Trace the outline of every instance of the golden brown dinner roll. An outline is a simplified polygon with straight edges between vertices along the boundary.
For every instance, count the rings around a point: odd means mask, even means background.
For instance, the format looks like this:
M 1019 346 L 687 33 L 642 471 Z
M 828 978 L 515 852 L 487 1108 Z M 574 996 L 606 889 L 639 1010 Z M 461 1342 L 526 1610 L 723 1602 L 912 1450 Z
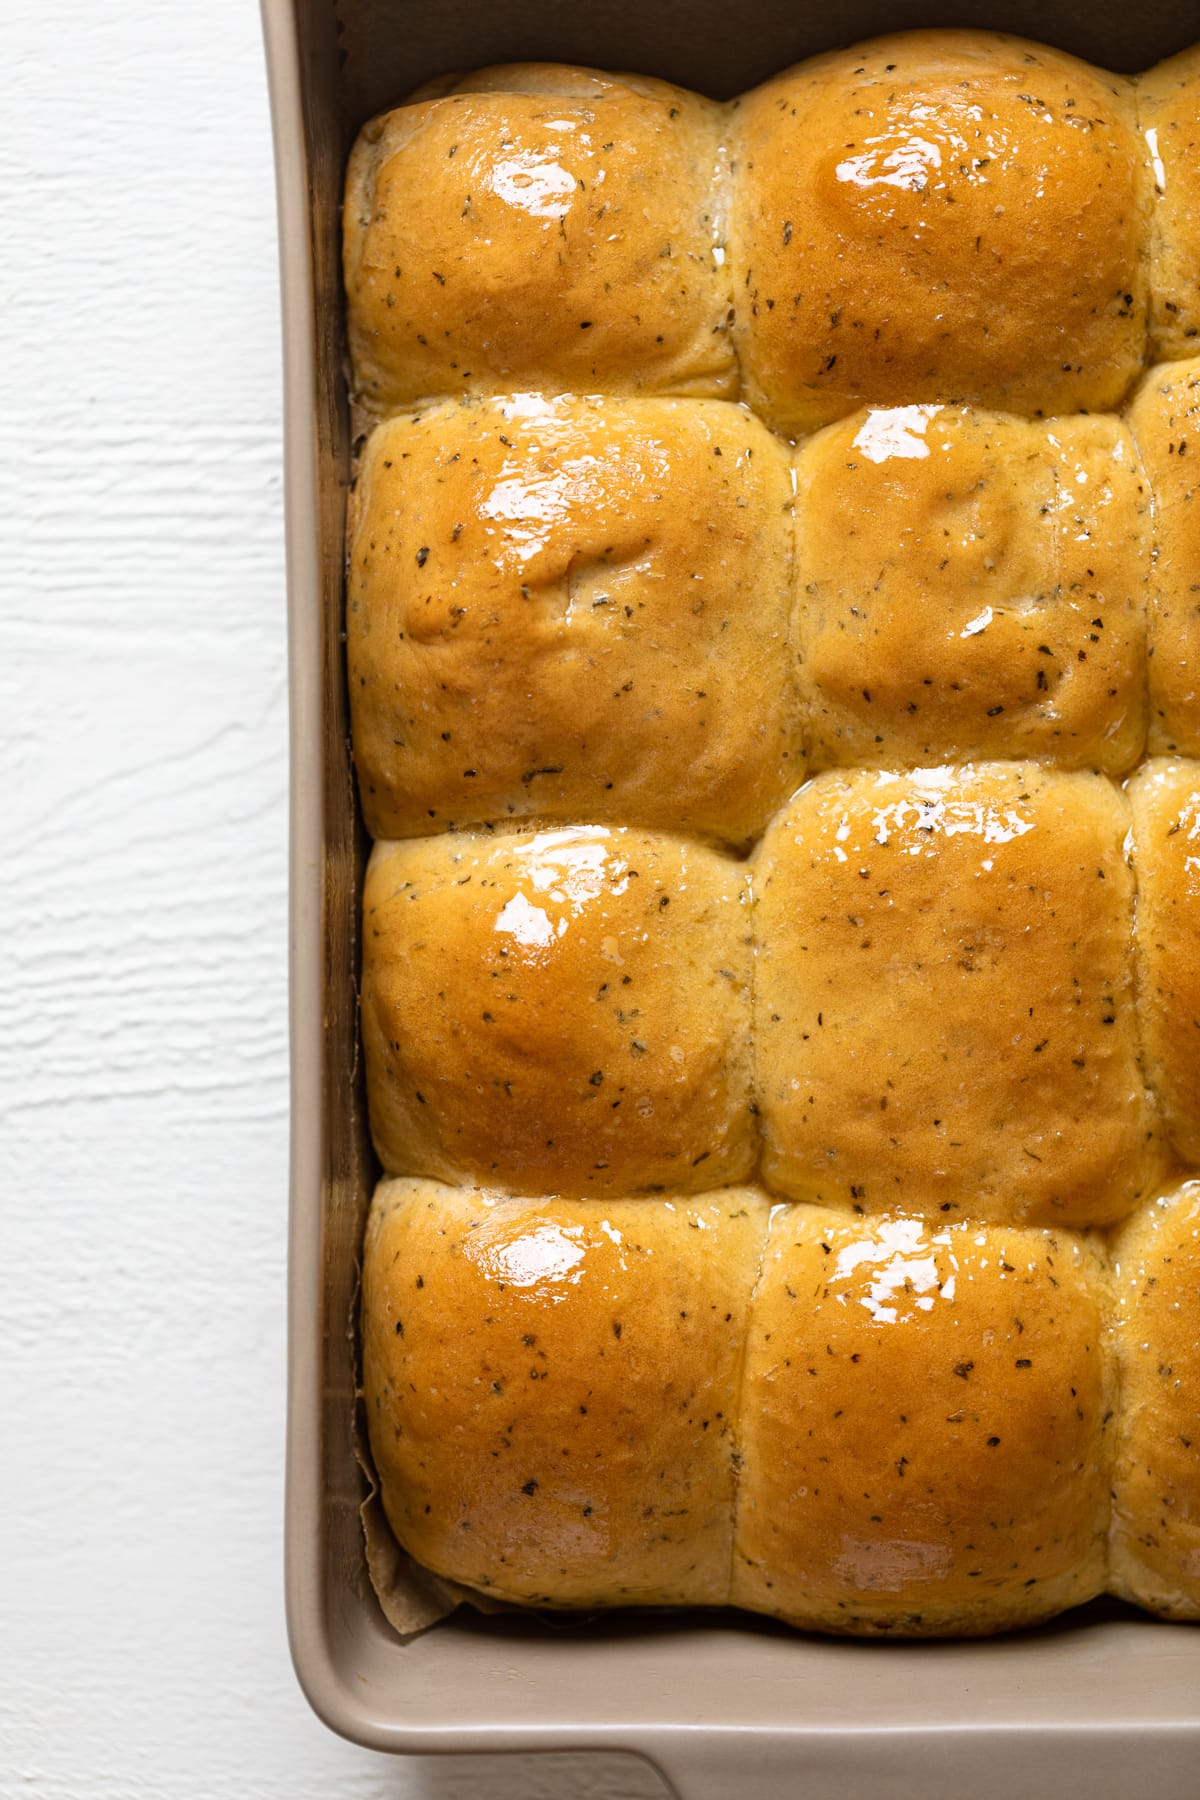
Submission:
M 772 824 L 756 856 L 755 1037 L 767 1183 L 788 1195 L 874 1214 L 896 1211 L 1017 1224 L 1099 1225 L 1119 1219 L 1158 1177 L 1162 1154 L 1139 1065 L 1132 968 L 1133 885 L 1124 850 L 1129 811 L 1103 777 L 996 762 L 975 767 L 819 775 Z
M 1137 78 L 1138 118 L 1147 143 L 1155 187 L 1150 236 L 1150 347 L 1153 358 L 1165 361 L 1194 355 L 1200 330 L 1200 45 L 1195 45 Z
M 1117 1340 L 1121 1385 L 1117 1462 L 1114 1483 L 1110 1586 L 1114 1592 L 1153 1611 L 1178 1618 L 1200 1619 L 1200 1332 L 1197 1328 L 1197 1297 L 1200 1293 L 1200 1182 L 1190 1180 L 1136 1212 L 1113 1244 Z
M 375 119 L 363 129 L 350 160 L 344 214 L 344 255 L 351 352 L 359 398 L 377 412 L 431 397 L 522 390 L 734 396 L 737 376 L 728 332 L 729 278 L 716 215 L 721 108 L 662 81 L 566 67 L 521 64 L 487 70 Z
M 1149 620 L 1149 746 L 1152 753 L 1200 754 L 1200 363 L 1200 359 L 1152 370 L 1139 390 L 1130 413 L 1130 424 L 1136 437 L 1153 496 L 1155 552 Z
M 1086 417 L 1034 423 L 969 409 L 929 405 L 863 411 L 810 439 L 798 460 L 797 576 L 812 763 L 888 767 L 994 757 L 1038 757 L 1061 765 L 1124 772 L 1138 758 L 1144 737 L 1145 593 L 1149 551 L 1149 494 L 1129 432 L 1115 419 Z
M 735 1528 L 733 1602 L 827 1631 L 911 1635 L 982 1634 L 1036 1622 L 1102 1591 L 1109 1479 L 1105 1427 L 1116 1398 L 1103 1347 L 1101 1263 L 1092 1247 L 1074 1234 L 962 1225 L 942 1229 L 910 1219 L 853 1220 L 825 1210 L 789 1205 L 773 1213 L 767 1255 L 752 1311 L 738 1425 L 742 1459 Z
M 1148 1076 L 1159 1098 L 1166 1127 L 1178 1153 L 1190 1164 L 1200 1165 L 1200 763 L 1154 760 L 1144 765 L 1130 784 L 1138 894 L 1136 921 L 1139 1009 Z
M 371 1445 L 387 1514 L 400 1542 L 429 1568 L 502 1598 L 544 1605 L 725 1604 L 729 1591 L 734 1457 L 733 1426 L 750 1294 L 766 1230 L 766 1200 L 752 1190 L 731 1189 L 699 1199 L 578 1201 L 513 1199 L 416 1180 L 394 1180 L 377 1189 L 367 1229 L 362 1296 L 363 1382 Z
M 529 1193 L 606 1194 L 710 1189 L 746 1178 L 756 1158 L 749 1069 L 749 920 L 744 867 L 689 841 L 597 825 L 530 833 L 472 834 L 375 846 L 367 873 L 364 903 L 362 1022 L 371 1128 L 384 1169 Z
M 969 401 L 1024 414 L 1117 407 L 1142 363 L 1148 290 L 1141 256 L 1150 197 L 1149 174 L 1136 128 L 1131 84 L 1043 46 L 975 31 L 923 31 L 894 36 L 813 58 L 766 83 L 740 102 L 731 142 L 735 171 L 730 234 L 737 341 L 747 399 L 774 427 L 792 433 L 813 430 L 867 403 L 906 404 L 937 400 Z
M 450 403 L 382 425 L 371 436 L 359 475 L 352 530 L 347 621 L 355 752 L 366 823 L 375 836 L 400 837 L 509 816 L 605 819 L 696 831 L 744 844 L 799 782 L 802 773 L 788 657 L 792 483 L 784 451 L 746 409 L 721 402 L 528 397 Z

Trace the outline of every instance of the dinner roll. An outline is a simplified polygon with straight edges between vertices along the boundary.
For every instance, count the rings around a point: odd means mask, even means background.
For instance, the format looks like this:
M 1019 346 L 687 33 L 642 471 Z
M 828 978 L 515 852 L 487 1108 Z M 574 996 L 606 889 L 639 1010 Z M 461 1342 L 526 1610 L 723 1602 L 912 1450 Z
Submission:
M 1149 152 L 1155 190 L 1150 239 L 1150 345 L 1153 358 L 1165 361 L 1193 356 L 1200 336 L 1200 45 L 1195 45 L 1137 78 L 1138 114 Z
M 490 394 L 537 388 L 551 391 L 735 396 L 736 369 L 728 331 L 730 288 L 717 212 L 720 108 L 665 82 L 541 64 L 519 64 L 482 71 L 379 117 L 363 128 L 350 160 L 344 216 L 344 258 L 350 347 L 358 396 L 373 411 L 388 411 L 428 398 L 468 392 Z
M 545 1606 L 726 1603 L 729 1591 L 734 1468 L 733 1427 L 750 1295 L 766 1229 L 766 1200 L 752 1190 L 732 1189 L 698 1198 L 586 1201 L 512 1199 L 415 1180 L 392 1180 L 377 1189 L 367 1229 L 363 1273 L 363 1387 L 371 1444 L 387 1517 L 404 1548 L 434 1571 L 502 1598 Z
M 1145 610 L 1149 547 L 1149 493 L 1130 434 L 1116 419 L 1085 417 L 1034 423 L 966 408 L 927 405 L 863 411 L 808 440 L 798 464 L 797 583 L 813 764 L 892 767 L 999 757 L 1038 757 L 1061 765 L 1124 772 L 1140 755 L 1145 731 Z
M 1139 1064 L 1132 961 L 1133 885 L 1124 850 L 1129 814 L 1119 794 L 1101 777 L 996 762 L 971 768 L 825 774 L 812 780 L 772 825 L 756 856 L 755 1034 L 767 1184 L 789 1195 L 869 1213 L 897 1211 L 1016 1224 L 1100 1225 L 1119 1219 L 1158 1177 L 1162 1156 Z
M 1131 407 L 1130 418 L 1153 496 L 1155 552 L 1149 620 L 1149 746 L 1152 753 L 1200 754 L 1200 358 L 1189 362 L 1155 369 L 1146 377 Z
M 749 922 L 744 867 L 687 840 L 586 824 L 530 834 L 473 834 L 375 846 L 367 872 L 364 898 L 362 1024 L 371 1128 L 384 1169 L 535 1194 L 618 1194 L 711 1189 L 746 1178 L 757 1158 L 749 1069 Z
M 1103 1588 L 1109 1479 L 1105 1426 L 1117 1398 L 1104 1350 L 1102 1269 L 1095 1250 L 1074 1234 L 962 1225 L 937 1228 L 912 1219 L 855 1220 L 821 1209 L 788 1205 L 773 1213 L 767 1256 L 752 1310 L 738 1423 L 741 1469 L 735 1528 L 733 1603 L 826 1631 L 897 1635 L 982 1634 L 1032 1623 L 1094 1596 Z
M 1142 254 L 1152 187 L 1135 119 L 1132 84 L 1044 46 L 976 31 L 916 31 L 818 56 L 765 83 L 739 103 L 731 145 L 736 169 L 731 218 L 735 329 L 747 399 L 776 428 L 794 434 L 824 425 L 862 405 L 957 400 L 1030 415 L 1117 407 L 1143 361 L 1148 290 Z
M 1114 1592 L 1154 1612 L 1177 1618 L 1200 1619 L 1200 1334 L 1197 1330 L 1197 1296 L 1200 1291 L 1200 1181 L 1187 1181 L 1138 1211 L 1127 1223 L 1113 1245 L 1116 1305 L 1115 1329 L 1121 1377 L 1119 1444 L 1114 1483 L 1110 1586 Z
M 694 831 L 744 845 L 799 783 L 802 771 L 789 653 L 792 483 L 783 449 L 745 409 L 721 402 L 528 397 L 451 403 L 383 424 L 372 434 L 361 465 L 353 510 L 347 619 L 354 746 L 366 824 L 376 837 L 425 835 L 456 825 L 530 815 L 546 819 L 597 818 Z
M 1187 1163 L 1200 1166 L 1200 763 L 1154 760 L 1144 765 L 1131 784 L 1138 899 L 1136 918 L 1139 1006 L 1148 1077 L 1159 1097 L 1166 1127 L 1177 1150 Z

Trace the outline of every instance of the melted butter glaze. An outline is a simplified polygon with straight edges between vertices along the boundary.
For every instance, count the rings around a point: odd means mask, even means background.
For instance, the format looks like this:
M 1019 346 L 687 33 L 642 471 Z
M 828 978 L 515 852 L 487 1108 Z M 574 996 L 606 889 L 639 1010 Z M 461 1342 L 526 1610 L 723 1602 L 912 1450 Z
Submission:
M 557 158 L 579 154 L 589 158 L 594 154 L 593 136 L 582 128 L 580 120 L 546 120 L 544 129 L 562 134 L 562 141 L 497 157 L 491 147 L 477 147 L 473 169 L 473 187 L 485 195 L 494 195 L 501 205 L 544 221 L 543 227 L 560 222 L 578 192 L 578 179 Z M 603 167 L 597 172 L 597 183 L 605 177 Z
M 1124 773 L 1137 761 L 1145 738 L 1146 615 L 1152 550 L 1149 492 L 1130 433 L 1116 420 L 1086 418 L 1035 424 L 969 408 L 928 405 L 869 409 L 813 437 L 798 457 L 797 554 L 798 621 L 812 764 L 886 767 L 1034 754 L 1063 765 Z
M 414 836 L 507 817 L 590 818 L 692 830 L 740 845 L 756 833 L 801 778 L 800 719 L 789 661 L 792 484 L 785 452 L 744 409 L 714 402 L 587 400 L 522 395 L 437 407 L 379 428 L 368 443 L 354 503 L 347 622 L 355 756 L 368 826 L 376 836 Z
M 1155 1185 L 1166 1162 L 1154 1100 L 1141 1073 L 1132 952 L 1133 884 L 1126 856 L 1127 810 L 1108 781 L 1010 763 L 969 768 L 824 775 L 810 782 L 767 832 L 751 869 L 756 904 L 755 1034 L 767 1184 L 794 1197 L 871 1212 L 1086 1226 L 1119 1219 Z
M 733 1600 L 821 1629 L 908 1635 L 1008 1627 L 1052 1614 L 1103 1587 L 1109 1456 L 1105 1417 L 1115 1385 L 1102 1337 L 1103 1268 L 1095 1248 L 1070 1234 L 973 1226 L 931 1227 L 916 1219 L 856 1220 L 815 1208 L 779 1206 L 772 1211 L 769 1241 L 752 1311 L 742 1402 L 742 1477 L 738 1495 Z
M 344 219 L 345 276 L 350 305 L 350 344 L 363 403 L 379 415 L 438 395 L 514 391 L 736 394 L 736 369 L 728 337 L 729 273 L 713 251 L 721 246 L 713 190 L 720 108 L 667 83 L 540 65 L 513 65 L 429 92 L 368 125 L 351 155 Z
M 931 99 L 921 94 L 893 95 L 873 113 L 878 130 L 855 136 L 862 147 L 849 156 L 841 147 L 830 147 L 818 165 L 818 188 L 849 186 L 853 194 L 836 196 L 842 206 L 849 201 L 868 213 L 872 225 L 881 229 L 911 229 L 914 241 L 919 241 L 931 207 L 941 207 L 962 185 L 989 188 L 1010 178 L 1020 165 L 1024 135 L 1007 126 L 994 111 L 945 90 Z M 1033 172 L 1032 198 L 1045 198 L 1045 165 Z M 1054 123 L 1053 114 L 1042 113 L 1042 123 Z M 1064 110 L 1063 123 L 1071 123 L 1072 114 Z
M 1187 361 L 1148 373 L 1130 408 L 1130 425 L 1142 456 L 1154 499 L 1156 553 L 1149 620 L 1150 751 L 1155 754 L 1200 755 L 1200 617 L 1195 602 L 1195 573 L 1200 557 L 1200 361 L 1194 355 Z
M 1151 270 L 1150 341 L 1148 361 L 1165 363 L 1193 358 L 1200 329 L 1200 277 L 1195 244 L 1195 220 L 1200 214 L 1200 46 L 1195 45 L 1140 76 L 1137 83 L 1138 114 L 1147 148 L 1155 192 L 1148 247 Z
M 805 1625 L 917 1634 L 1019 1625 L 1087 1597 L 1104 1578 L 1101 1544 L 1111 1453 L 1104 1427 L 1118 1402 L 1107 1358 L 1098 1347 L 1104 1279 L 1091 1241 L 1002 1218 L 1110 1222 L 1160 1176 L 1153 1106 L 1139 1080 L 1126 936 L 1130 888 L 1116 849 L 1120 820 L 1075 788 L 1082 831 L 1064 831 L 1056 778 L 1016 769 L 1023 792 L 983 790 L 976 770 L 919 768 L 862 777 L 861 789 L 826 818 L 826 841 L 792 825 L 757 862 L 768 878 L 796 851 L 797 884 L 762 939 L 764 970 L 790 929 L 810 975 L 823 957 L 840 971 L 820 1000 L 819 981 L 804 998 L 801 1040 L 841 1037 L 842 1082 L 831 1115 L 863 1138 L 844 1148 L 824 1137 L 818 1164 L 780 1176 L 851 1211 L 781 1204 L 750 1326 L 743 1409 L 750 1448 L 740 1499 L 735 1598 Z M 904 66 L 854 52 L 853 135 L 815 163 L 807 217 L 773 211 L 763 167 L 746 215 L 772 241 L 754 262 L 731 256 L 752 385 L 784 339 L 783 374 L 756 396 L 785 430 L 848 412 L 867 393 L 908 403 L 850 419 L 837 452 L 884 485 L 856 504 L 874 535 L 895 552 L 864 606 L 862 593 L 809 609 L 805 664 L 823 705 L 832 695 L 854 711 L 885 762 L 941 760 L 923 721 L 903 730 L 934 687 L 943 728 L 958 703 L 945 757 L 1028 753 L 1121 773 L 1140 748 L 1138 475 L 1131 439 L 1101 420 L 1022 427 L 1041 482 L 991 502 L 995 468 L 967 482 L 962 444 L 982 417 L 928 397 L 977 395 L 1018 411 L 1094 403 L 1134 368 L 1146 301 L 1142 268 L 1148 174 L 1159 191 L 1150 248 L 1153 342 L 1191 348 L 1195 245 L 1178 222 L 1195 211 L 1195 52 L 1144 81 L 1140 122 L 1125 84 L 1022 48 L 1020 66 L 1002 70 L 1002 39 L 973 63 L 963 40 L 935 39 L 954 69 L 923 73 L 918 93 Z M 424 1053 L 421 1033 L 448 1025 L 454 1049 L 430 1063 L 461 1083 L 451 1107 L 422 1075 L 401 1159 L 610 1190 L 588 1203 L 389 1182 L 381 1215 L 407 1215 L 408 1247 L 372 1252 L 366 1310 L 382 1469 L 417 1445 L 421 1473 L 396 1475 L 397 1529 L 431 1567 L 542 1604 L 721 1601 L 732 1502 L 728 1423 L 757 1255 L 754 1231 L 734 1242 L 725 1201 L 673 1199 L 652 1207 L 619 1197 L 629 1169 L 607 1159 L 625 1126 L 605 1137 L 568 1110 L 558 1149 L 567 1162 L 529 1160 L 530 1111 L 509 1141 L 508 1092 L 498 1113 L 494 1069 L 479 1046 L 500 1044 L 523 1080 L 533 1065 L 583 1082 L 593 1046 L 658 1058 L 632 1110 L 657 1131 L 678 1089 L 695 1105 L 663 1165 L 676 1176 L 708 1115 L 711 1097 L 696 1082 L 695 996 L 737 992 L 721 1049 L 743 1043 L 747 979 L 731 950 L 727 891 L 682 847 L 668 904 L 693 902 L 681 1026 L 653 1046 L 577 1029 L 613 981 L 638 986 L 672 952 L 653 922 L 620 904 L 638 891 L 625 833 L 574 827 L 510 839 L 502 866 L 461 847 L 427 881 L 402 880 L 369 915 L 369 1055 Z M 445 150 L 486 278 L 475 288 L 431 269 L 416 284 L 457 285 L 441 335 L 451 340 L 449 386 L 509 385 L 517 292 L 523 307 L 542 252 L 587 263 L 611 194 L 629 181 L 597 105 L 622 85 L 591 79 L 502 95 L 500 154 L 470 139 L 468 93 L 496 98 L 485 78 L 443 95 L 456 110 L 421 112 L 419 131 L 469 129 Z M 1113 1569 L 1118 1590 L 1169 1616 L 1200 1617 L 1200 1481 L 1195 1470 L 1200 1235 L 1194 1182 L 1142 1206 L 1113 1243 L 1114 1333 L 1124 1372 Z M 600 446 L 565 447 L 571 403 L 531 394 L 503 402 L 508 429 L 542 436 L 540 464 L 503 434 L 504 453 L 463 512 L 485 540 L 480 562 L 574 649 L 576 694 L 595 642 L 586 635 L 596 607 L 662 580 L 657 546 L 634 522 L 564 564 L 564 542 L 612 491 L 615 463 Z M 1193 1163 L 1199 1103 L 1188 1023 L 1199 1011 L 1200 805 L 1194 768 L 1151 763 L 1132 785 L 1146 1063 L 1177 1147 Z M 1159 501 L 1154 748 L 1188 749 L 1189 601 L 1177 603 L 1170 572 L 1188 572 L 1184 451 L 1193 397 L 1175 373 L 1158 372 L 1134 410 Z M 373 305 L 403 312 L 411 269 L 392 270 L 385 229 L 357 267 L 367 399 L 381 400 L 406 354 L 426 373 L 438 363 L 414 318 L 365 317 Z M 464 642 L 496 597 L 483 597 L 463 564 L 412 596 L 408 638 L 426 651 Z M 585 280 L 565 288 L 571 329 L 538 372 L 551 388 L 630 335 L 607 282 L 602 318 Z M 657 291 L 663 317 L 696 324 L 688 283 L 710 303 L 727 261 L 713 212 Z M 790 1092 L 780 1091 L 768 1148 L 777 1172 L 811 1152 L 821 1056 L 791 1062 Z M 367 135 L 378 212 L 351 222 L 347 239 L 386 225 L 412 117 Z M 731 392 L 723 322 L 708 320 L 672 374 L 680 390 Z M 1086 240 L 1086 265 L 1064 253 L 1094 323 L 1088 351 L 1063 353 L 1059 238 Z M 671 512 L 671 435 L 646 436 L 621 465 L 639 491 Z M 799 294 L 785 293 L 794 243 L 825 332 L 814 373 Z M 404 1515 L 437 1451 L 471 1450 L 466 1466 L 430 1480 L 432 1525 Z M 504 974 L 521 1016 L 480 1013 L 472 980 Z M 417 1007 L 391 1019 L 392 963 L 421 963 Z M 1044 1104 L 1062 1069 L 1099 1068 L 1062 1113 Z M 999 1118 L 963 1119 L 983 1064 Z M 582 1110 L 613 1102 L 607 1065 L 575 1097 Z M 711 146 L 714 115 L 698 102 L 678 134 Z M 836 656 L 821 669 L 821 630 L 847 639 L 842 694 Z M 941 1058 L 928 1083 L 917 1054 L 894 1059 L 912 1033 Z M 423 530 L 406 546 L 422 572 L 445 547 Z M 496 733 L 485 724 L 462 779 L 477 781 Z M 954 960 L 971 1003 L 956 1007 L 938 972 Z M 473 1109 L 465 1162 L 444 1123 Z M 829 762 L 872 762 L 827 732 Z M 563 772 L 526 754 L 521 783 Z M 730 1302 L 696 1339 L 681 1323 Z M 1015 366 L 1008 314 L 1020 325 L 1028 368 Z M 750 446 L 728 459 L 752 491 Z M 964 377 L 956 350 L 984 323 Z M 1003 1222 L 945 1225 L 962 1208 Z M 660 710 L 654 730 L 688 764 Z M 514 1405 L 517 1380 L 539 1397 L 531 1409 Z M 628 92 L 663 107 L 662 84 Z M 500 345 L 471 343 L 481 317 Z M 501 283 L 504 246 L 524 242 Z M 478 708 L 481 688 L 464 681 L 461 698 Z
M 1191 1179 L 1166 1192 L 1129 1222 L 1114 1242 L 1112 1255 L 1116 1337 L 1122 1373 L 1120 1439 L 1114 1483 L 1111 1587 L 1124 1597 L 1167 1617 L 1200 1620 L 1200 1359 L 1200 1337 L 1196 1323 L 1196 1296 L 1200 1289 L 1200 1182 Z
M 510 1190 L 620 1195 L 664 1188 L 689 1191 L 743 1178 L 753 1168 L 758 1146 L 750 1098 L 748 898 L 742 868 L 695 842 L 590 825 L 492 837 L 481 833 L 375 847 L 365 895 L 362 1015 L 372 1129 L 385 1168 L 455 1180 L 482 1180 Z
M 657 1202 L 528 1200 L 416 1181 L 382 1183 L 373 1202 L 364 1255 L 364 1393 L 389 1516 L 400 1541 L 432 1569 L 505 1597 L 546 1605 L 724 1604 L 728 1599 L 734 1479 L 733 1436 L 749 1298 L 766 1227 L 766 1202 L 754 1191 L 735 1189 L 693 1200 L 677 1196 Z
M 1135 940 L 1138 957 L 1139 1011 L 1148 1074 L 1160 1100 L 1168 1133 L 1178 1154 L 1190 1165 L 1200 1164 L 1200 1047 L 1195 1020 L 1200 1017 L 1200 776 L 1194 763 L 1154 758 L 1143 766 L 1130 784 L 1133 819 L 1133 852 L 1139 887 Z
M 735 188 L 731 217 L 737 334 L 747 395 L 755 409 L 789 434 L 813 430 L 867 402 L 975 401 L 1019 413 L 1055 413 L 1117 406 L 1142 361 L 1148 292 L 1141 252 L 1150 201 L 1149 171 L 1136 121 L 1132 84 L 1052 51 L 999 36 L 927 31 L 883 39 L 813 59 L 765 84 L 738 103 L 734 128 Z

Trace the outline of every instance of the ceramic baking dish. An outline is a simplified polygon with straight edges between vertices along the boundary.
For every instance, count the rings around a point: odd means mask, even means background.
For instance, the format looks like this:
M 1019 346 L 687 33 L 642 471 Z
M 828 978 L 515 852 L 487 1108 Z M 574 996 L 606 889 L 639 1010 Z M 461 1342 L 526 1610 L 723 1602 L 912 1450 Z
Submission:
M 469 1608 L 407 1643 L 386 1623 L 367 1578 L 359 1507 L 364 1493 L 352 1441 L 355 1375 L 352 1317 L 357 1251 L 374 1170 L 366 1134 L 356 1041 L 356 910 L 365 844 L 355 818 L 342 663 L 343 514 L 351 445 L 344 384 L 338 214 L 344 159 L 359 124 L 424 79 L 445 69 L 532 57 L 651 72 L 724 98 L 827 45 L 917 23 L 989 25 L 1051 42 L 1113 69 L 1141 69 L 1200 35 L 1194 0 L 1151 0 L 1136 9 L 1070 0 L 938 5 L 935 0 L 844 0 L 836 15 L 805 0 L 611 0 L 576 6 L 553 0 L 457 0 L 441 8 L 389 0 L 263 0 L 278 174 L 286 354 L 286 432 L 291 704 L 291 1054 L 290 1364 L 286 1576 L 290 1639 L 298 1675 L 314 1708 L 332 1728 L 363 1744 L 398 1752 L 619 1748 L 648 1756 L 688 1800 L 804 1795 L 805 1799 L 992 1800 L 1033 1793 L 1121 1800 L 1144 1785 L 1167 1800 L 1200 1794 L 1200 1630 L 1154 1623 L 1115 1606 L 1093 1606 L 1035 1634 L 986 1642 L 889 1644 L 817 1640 L 732 1614 L 547 1624 L 535 1618 L 479 1615 Z

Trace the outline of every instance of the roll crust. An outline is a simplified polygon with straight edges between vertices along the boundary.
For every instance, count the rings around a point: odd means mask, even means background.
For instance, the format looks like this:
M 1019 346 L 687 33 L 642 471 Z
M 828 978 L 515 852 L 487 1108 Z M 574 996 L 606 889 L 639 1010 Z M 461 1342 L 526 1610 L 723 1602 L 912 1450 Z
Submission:
M 1165 1617 L 1200 1620 L 1200 1335 L 1196 1328 L 1196 1297 L 1200 1290 L 1200 1183 L 1193 1179 L 1169 1191 L 1128 1221 L 1114 1243 L 1115 1333 L 1121 1372 L 1120 1438 L 1114 1480 L 1110 1586 L 1115 1593 Z
M 742 1464 L 735 1533 L 733 1602 L 821 1631 L 892 1635 L 982 1634 L 1032 1623 L 1094 1596 L 1104 1587 L 1109 1467 L 1106 1422 L 1117 1396 L 1102 1329 L 1103 1270 L 1095 1250 L 1072 1234 L 960 1225 L 941 1229 L 913 1220 L 853 1220 L 821 1209 L 777 1207 L 750 1324 L 740 1421 Z
M 1028 415 L 1117 408 L 1141 366 L 1146 333 L 1147 283 L 1143 253 L 1151 195 L 1144 148 L 1137 134 L 1132 84 L 1043 46 L 983 32 L 918 30 L 814 58 L 762 85 L 738 104 L 731 142 L 735 165 L 731 236 L 737 341 L 748 402 L 774 426 L 793 435 L 815 429 L 867 403 L 969 402 Z
M 894 767 L 1006 757 L 1123 773 L 1137 761 L 1145 735 L 1145 614 L 1150 545 L 1149 494 L 1130 432 L 1114 419 L 1089 417 L 1034 423 L 967 408 L 913 406 L 863 411 L 808 440 L 798 462 L 797 595 L 812 764 Z
M 350 159 L 344 215 L 344 261 L 351 355 L 360 402 L 376 413 L 459 393 L 494 394 L 537 388 L 546 392 L 680 394 L 736 398 L 736 366 L 728 334 L 729 282 L 718 215 L 720 107 L 664 82 L 533 63 L 488 69 L 382 116 L 364 127 Z
M 767 1202 L 751 1189 L 658 1201 L 535 1201 L 397 1179 L 377 1189 L 367 1229 L 363 1273 L 364 1398 L 385 1510 L 401 1544 L 436 1572 L 503 1598 L 544 1606 L 719 1605 L 728 1601 L 732 1542 L 733 1432 L 750 1294 L 766 1230 Z
M 1200 334 L 1200 266 L 1196 220 L 1200 218 L 1200 46 L 1193 46 L 1136 78 L 1138 121 L 1147 143 L 1155 187 L 1149 248 L 1151 282 L 1150 349 L 1153 361 L 1180 360 L 1194 356 Z
M 1149 748 L 1153 754 L 1200 755 L 1200 359 L 1153 370 L 1141 385 L 1129 414 L 1154 499 L 1154 559 L 1149 616 Z
M 1167 1131 L 1178 1154 L 1190 1165 L 1200 1165 L 1200 800 L 1200 764 L 1156 759 L 1144 765 L 1130 784 L 1138 890 L 1135 938 L 1138 962 L 1139 1007 L 1148 1077 L 1158 1096 Z
M 598 1195 L 697 1191 L 744 1180 L 755 1164 L 757 1145 L 750 1097 L 748 905 L 742 866 L 688 841 L 598 825 L 528 834 L 476 835 L 375 846 L 365 886 L 362 1022 L 369 1108 L 376 1148 L 385 1169 L 527 1193 Z
M 606 819 L 694 832 L 745 845 L 803 777 L 798 710 L 789 673 L 792 483 L 784 451 L 745 409 L 716 402 L 527 397 L 450 404 L 381 425 L 370 437 L 359 473 L 351 525 L 347 626 L 355 755 L 366 823 L 375 837 L 412 836 L 496 818 Z
M 1157 1180 L 1164 1157 L 1139 1061 L 1131 950 L 1133 885 L 1123 846 L 1130 819 L 1121 798 L 1104 778 L 991 763 L 973 768 L 823 775 L 810 782 L 771 826 L 755 858 L 756 932 L 755 1037 L 767 1185 L 794 1197 L 854 1208 L 1023 1224 L 1098 1225 L 1120 1219 Z

